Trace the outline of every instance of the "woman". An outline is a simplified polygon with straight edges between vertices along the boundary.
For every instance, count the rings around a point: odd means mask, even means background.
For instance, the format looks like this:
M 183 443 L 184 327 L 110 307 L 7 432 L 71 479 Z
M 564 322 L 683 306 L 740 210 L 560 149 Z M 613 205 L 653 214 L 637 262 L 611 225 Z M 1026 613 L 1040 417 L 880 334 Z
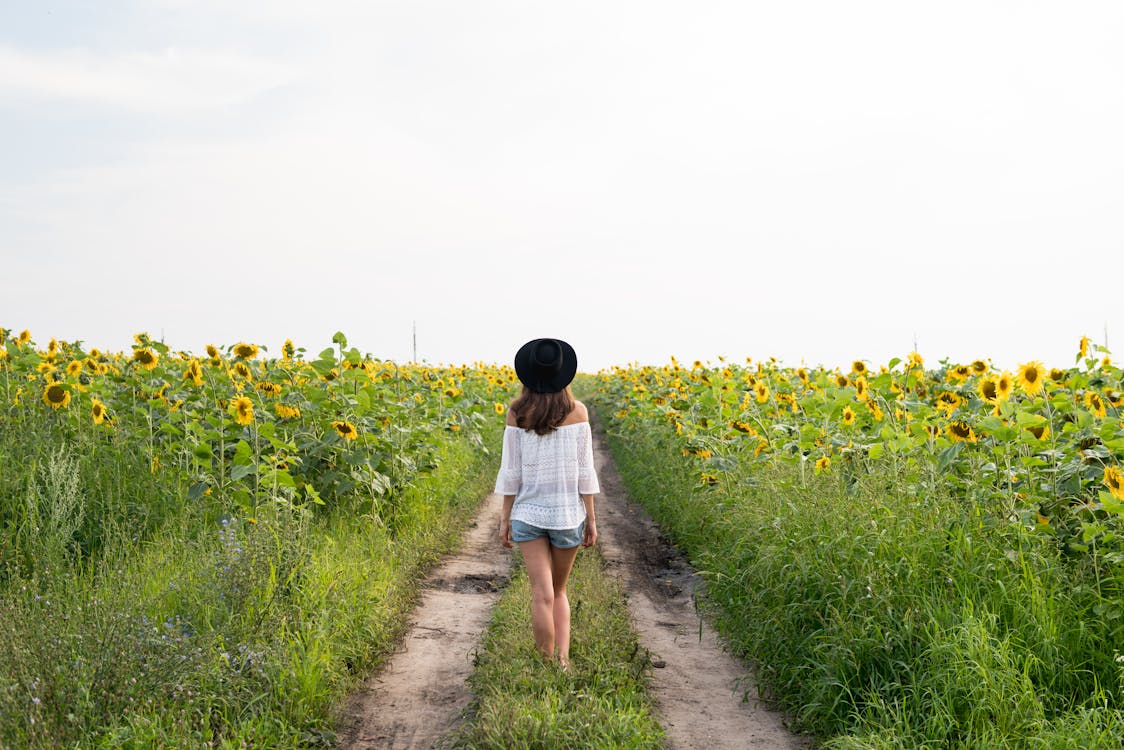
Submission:
M 576 372 L 576 356 L 570 344 L 556 339 L 534 339 L 521 347 L 515 357 L 515 370 L 523 385 L 522 393 L 507 410 L 501 465 L 494 492 L 505 496 L 499 530 L 504 547 L 519 546 L 530 581 L 532 593 L 532 621 L 535 643 L 540 653 L 550 662 L 556 658 L 564 671 L 569 669 L 570 613 L 566 586 L 579 546 L 591 547 L 597 540 L 593 495 L 600 491 L 593 462 L 592 439 L 586 406 L 574 399 L 568 387 Z

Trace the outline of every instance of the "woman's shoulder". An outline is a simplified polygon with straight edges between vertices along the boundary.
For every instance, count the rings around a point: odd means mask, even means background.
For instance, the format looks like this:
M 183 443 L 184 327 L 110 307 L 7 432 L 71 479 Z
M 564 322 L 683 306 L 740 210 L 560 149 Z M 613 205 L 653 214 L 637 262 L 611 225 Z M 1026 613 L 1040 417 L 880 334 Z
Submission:
M 586 406 L 580 401 L 575 400 L 574 407 L 563 422 L 561 426 L 584 423 L 589 421 L 588 411 Z

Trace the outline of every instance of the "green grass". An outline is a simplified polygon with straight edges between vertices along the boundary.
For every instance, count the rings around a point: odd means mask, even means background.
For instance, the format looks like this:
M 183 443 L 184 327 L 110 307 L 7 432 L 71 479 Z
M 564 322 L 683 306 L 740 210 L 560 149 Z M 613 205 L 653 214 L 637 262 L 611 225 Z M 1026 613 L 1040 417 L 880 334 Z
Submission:
M 0 584 L 0 641 L 11 645 L 0 650 L 0 747 L 39 748 L 67 746 L 96 747 L 304 747 L 332 744 L 332 707 L 389 652 L 405 624 L 422 570 L 459 542 L 462 530 L 494 478 L 498 456 L 493 434 L 490 455 L 452 437 L 437 439 L 439 464 L 397 494 L 392 524 L 359 502 L 317 515 L 285 505 L 259 507 L 253 517 L 225 515 L 219 498 L 205 498 L 184 506 L 182 488 L 159 485 L 146 463 L 108 445 L 89 451 L 76 444 L 51 458 L 23 454 L 10 433 L 0 453 L 20 457 L 4 478 L 5 578 Z M 151 513 L 133 520 L 128 509 L 144 507 Z
M 1124 735 L 1124 682 L 1117 660 L 1121 593 L 1111 565 L 1064 559 L 1047 535 L 992 517 L 949 492 L 915 498 L 888 466 L 842 467 L 818 476 L 782 466 L 731 470 L 719 486 L 700 486 L 696 472 L 680 457 L 666 426 L 653 423 L 626 433 L 608 432 L 614 457 L 630 490 L 708 579 L 707 591 L 720 629 L 735 647 L 756 664 L 765 687 L 830 748 L 1118 748 Z
M 568 588 L 572 614 L 571 670 L 568 674 L 539 657 L 533 641 L 530 618 L 530 586 L 521 565 L 495 609 L 469 682 L 476 696 L 470 718 L 452 744 L 460 748 L 662 748 L 662 730 L 654 717 L 647 687 L 649 661 L 630 626 L 627 609 L 619 583 L 605 573 L 600 556 L 593 550 L 580 551 Z

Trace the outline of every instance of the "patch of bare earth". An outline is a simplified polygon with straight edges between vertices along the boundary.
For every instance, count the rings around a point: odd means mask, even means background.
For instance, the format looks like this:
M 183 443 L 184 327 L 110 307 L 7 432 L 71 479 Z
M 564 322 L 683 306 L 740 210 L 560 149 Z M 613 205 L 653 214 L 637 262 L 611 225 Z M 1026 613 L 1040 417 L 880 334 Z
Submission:
M 496 531 L 503 499 L 491 494 L 482 505 L 459 553 L 447 558 L 427 579 L 419 604 L 413 613 L 401 646 L 378 673 L 370 678 L 362 689 L 348 698 L 342 709 L 339 747 L 348 750 L 398 750 L 432 748 L 455 728 L 472 698 L 465 682 L 472 670 L 474 653 L 489 619 L 490 611 L 510 577 L 511 556 L 498 544 Z
M 595 461 L 602 490 L 597 499 L 599 542 L 609 571 L 621 578 L 629 597 L 629 610 L 642 647 L 650 651 L 653 664 L 653 693 L 670 748 L 681 750 L 700 748 L 711 750 L 762 748 L 790 749 L 811 747 L 811 741 L 788 730 L 783 714 L 766 706 L 757 695 L 750 668 L 725 650 L 711 626 L 699 614 L 694 599 L 700 578 L 662 534 L 643 508 L 631 502 L 600 431 L 594 431 Z

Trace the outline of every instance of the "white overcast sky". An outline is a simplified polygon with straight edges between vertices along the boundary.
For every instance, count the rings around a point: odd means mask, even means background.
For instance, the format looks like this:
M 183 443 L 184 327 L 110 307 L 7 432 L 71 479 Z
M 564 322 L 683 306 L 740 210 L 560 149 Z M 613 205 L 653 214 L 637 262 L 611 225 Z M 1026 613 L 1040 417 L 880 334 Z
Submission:
M 1067 366 L 1083 333 L 1124 355 L 1124 3 L 1067 1 L 592 2 L 196 0 L 0 0 L 0 326 L 118 350 L 144 329 L 180 350 L 250 340 L 276 351 L 287 336 L 316 353 L 341 329 L 359 349 L 383 358 L 408 359 L 416 320 L 419 357 L 433 362 L 507 362 L 525 339 L 552 335 L 572 342 L 583 370 L 631 362 L 776 356 L 786 364 L 882 363 L 917 346 L 929 362 L 987 357 L 1008 368 L 1033 358 Z

